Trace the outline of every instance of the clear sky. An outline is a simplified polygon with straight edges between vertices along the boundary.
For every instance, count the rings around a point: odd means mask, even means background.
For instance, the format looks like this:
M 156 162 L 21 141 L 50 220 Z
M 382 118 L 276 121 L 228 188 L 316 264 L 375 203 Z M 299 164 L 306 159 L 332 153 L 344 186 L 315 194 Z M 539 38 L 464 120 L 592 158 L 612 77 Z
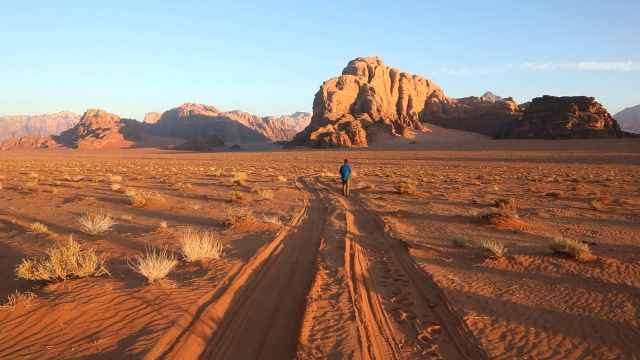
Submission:
M 262 116 L 290 114 L 296 111 L 312 111 L 313 97 L 323 81 L 340 75 L 347 62 L 359 56 L 380 56 L 388 66 L 432 79 L 450 97 L 480 96 L 487 90 L 504 97 L 511 96 L 520 104 L 540 95 L 592 95 L 612 113 L 640 103 L 640 0 L 597 0 L 449 1 L 411 0 L 377 1 L 322 0 L 142 1 L 129 0 L 35 1 L 0 0 L 0 115 L 49 113 L 67 110 L 83 113 L 87 108 L 101 108 L 124 117 L 142 119 L 146 112 L 167 110 L 186 102 L 204 103 L 226 111 L 238 109 Z

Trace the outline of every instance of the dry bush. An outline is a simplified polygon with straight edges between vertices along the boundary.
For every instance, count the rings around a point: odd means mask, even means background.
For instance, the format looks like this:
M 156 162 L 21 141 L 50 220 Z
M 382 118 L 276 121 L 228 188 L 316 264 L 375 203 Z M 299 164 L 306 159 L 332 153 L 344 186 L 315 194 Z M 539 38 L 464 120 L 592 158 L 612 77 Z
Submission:
M 167 246 L 159 248 L 159 250 L 154 247 L 145 247 L 146 253 L 144 256 L 140 256 L 133 260 L 128 259 L 129 266 L 136 272 L 146 277 L 151 284 L 155 284 L 164 279 L 169 272 L 175 268 L 178 262 L 175 254 L 167 252 Z
M 172 187 L 177 190 L 182 190 L 191 189 L 192 187 L 193 186 L 189 183 L 177 182 L 173 184 L 172 183 Z
M 80 226 L 80 231 L 92 235 L 96 235 L 108 231 L 113 230 L 113 227 L 115 224 L 114 218 L 110 214 L 106 213 L 88 213 L 78 217 L 78 222 Z
M 243 193 L 238 191 L 232 191 L 230 197 L 230 201 L 232 202 L 236 202 L 241 201 L 245 199 L 245 197 Z
M 397 192 L 401 194 L 405 194 L 409 195 L 415 192 L 416 188 L 416 185 L 414 181 L 410 179 L 401 179 L 400 182 L 395 185 L 394 188 Z
M 356 189 L 361 190 L 375 190 L 376 188 L 374 184 L 373 183 L 365 182 L 360 182 L 356 187 Z
M 9 294 L 7 300 L 4 304 L 0 305 L 0 309 L 3 310 L 13 311 L 18 304 L 22 304 L 26 307 L 30 306 L 32 300 L 37 296 L 31 292 L 19 292 L 17 289 L 14 294 Z
M 112 186 L 110 186 L 113 191 L 116 191 L 120 189 L 121 187 L 121 185 L 119 183 L 115 182 L 110 185 Z
M 275 181 L 282 182 L 286 182 L 288 181 L 286 177 L 281 175 L 279 176 L 275 179 Z
M 138 207 L 142 206 L 151 201 L 164 201 L 163 197 L 157 192 L 153 191 L 142 190 L 138 190 L 131 188 L 127 188 L 125 191 L 125 196 L 127 196 L 134 207 Z
M 470 243 L 468 239 L 462 236 L 455 236 L 452 240 L 452 244 L 457 247 L 470 247 Z
M 503 244 L 493 241 L 482 241 L 480 244 L 481 249 L 490 254 L 491 254 L 491 257 L 502 258 L 507 251 L 507 249 Z
M 40 187 L 39 183 L 37 179 L 33 181 L 25 183 L 25 185 L 21 186 L 19 186 L 17 190 L 20 191 L 30 191 L 39 192 L 41 189 L 41 185 Z
M 595 199 L 591 201 L 590 204 L 591 209 L 598 211 L 602 210 L 603 206 L 603 204 Z
M 272 189 L 261 188 L 257 190 L 257 192 L 260 197 L 261 198 L 265 200 L 269 200 L 273 198 L 274 192 Z
M 168 228 L 168 224 L 167 221 L 161 221 L 158 226 L 158 229 L 164 229 Z
M 514 199 L 510 197 L 506 197 L 508 198 L 503 198 L 495 200 L 494 202 L 496 207 L 501 208 L 516 208 L 516 203 Z
M 570 239 L 563 237 L 557 237 L 552 239 L 550 247 L 553 252 L 558 253 L 565 253 L 571 256 L 574 260 L 579 261 L 588 261 L 594 259 L 595 257 L 591 252 L 591 250 L 588 244 L 580 242 Z
M 117 175 L 107 174 L 108 180 L 109 182 L 114 183 L 118 183 L 122 182 L 122 176 Z
M 546 196 L 559 197 L 563 197 L 564 195 L 562 191 L 550 191 L 546 193 Z
M 44 233 L 48 232 L 48 230 L 47 226 L 40 222 L 34 222 L 36 223 L 32 223 L 29 228 L 29 231 L 37 233 Z
M 75 242 L 71 236 L 67 246 L 63 246 L 57 243 L 51 248 L 46 251 L 48 258 L 44 259 L 35 258 L 31 259 L 23 259 L 22 263 L 16 267 L 16 273 L 19 278 L 23 278 L 29 280 L 43 280 L 51 282 L 56 281 L 79 277 L 83 277 L 98 276 L 104 274 L 110 275 L 105 266 L 105 257 L 96 255 L 96 249 L 83 250 L 81 245 Z
M 247 219 L 254 219 L 253 211 L 249 208 L 245 206 L 235 206 L 225 210 L 226 217 L 225 224 L 230 225 L 243 221 Z
M 184 259 L 189 262 L 206 259 L 220 259 L 223 255 L 223 246 L 218 239 L 218 237 L 210 230 L 197 231 L 187 228 L 187 230 L 181 233 L 181 246 Z
M 267 215 L 268 214 L 263 214 L 262 218 L 263 222 L 268 223 L 276 224 L 278 225 L 282 225 L 282 223 L 278 215 L 277 214 L 273 214 Z
M 235 185 L 242 186 L 246 185 L 246 181 L 248 178 L 248 174 L 245 172 L 234 172 L 233 174 L 232 172 L 232 177 L 231 182 Z

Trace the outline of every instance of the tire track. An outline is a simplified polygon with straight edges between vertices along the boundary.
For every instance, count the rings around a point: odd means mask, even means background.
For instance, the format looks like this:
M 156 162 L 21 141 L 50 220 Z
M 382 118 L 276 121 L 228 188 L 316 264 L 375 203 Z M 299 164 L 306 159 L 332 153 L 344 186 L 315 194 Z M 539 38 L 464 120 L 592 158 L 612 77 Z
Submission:
M 240 269 L 221 295 L 202 305 L 171 343 L 158 345 L 165 348 L 159 356 L 157 351 L 148 353 L 147 358 L 180 359 L 291 359 L 295 357 L 302 321 L 307 303 L 306 297 L 317 269 L 316 258 L 328 209 L 316 192 L 301 178 L 296 181 L 296 185 L 303 195 L 305 208 L 292 220 L 292 224 L 280 232 L 274 241 L 266 245 Z

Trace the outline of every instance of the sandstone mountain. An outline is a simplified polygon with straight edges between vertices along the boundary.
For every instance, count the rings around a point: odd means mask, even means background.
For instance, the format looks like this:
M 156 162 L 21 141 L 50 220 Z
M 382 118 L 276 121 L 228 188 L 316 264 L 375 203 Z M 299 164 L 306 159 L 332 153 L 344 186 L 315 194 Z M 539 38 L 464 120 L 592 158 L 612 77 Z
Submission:
M 118 116 L 99 109 L 89 109 L 84 114 L 76 126 L 63 132 L 58 136 L 53 137 L 55 141 L 67 147 L 82 149 L 99 149 L 110 143 L 126 140 L 136 140 L 140 139 L 140 128 L 136 129 L 131 129 L 137 126 L 142 126 L 142 123 L 129 119 L 122 119 Z
M 572 96 L 558 97 L 546 95 L 542 97 L 534 98 L 521 119 L 516 121 L 506 137 L 511 138 L 538 139 L 585 139 L 633 137 L 636 135 L 621 130 L 616 120 L 612 118 L 605 108 L 592 97 L 580 96 Z
M 18 138 L 11 137 L 2 142 L 0 146 L 0 150 L 29 149 L 50 148 L 59 147 L 59 144 L 54 141 L 50 136 L 44 137 L 40 137 L 34 134 L 24 136 L 18 139 Z
M 50 135 L 56 135 L 76 125 L 80 119 L 80 115 L 76 113 L 67 111 L 57 113 L 37 115 L 34 116 L 22 115 L 0 116 L 0 142 L 11 137 L 18 138 L 31 134 L 41 137 L 46 137 Z
M 640 104 L 632 107 L 625 109 L 617 113 L 613 116 L 618 122 L 621 128 L 624 130 L 640 134 Z
M 199 138 L 207 138 L 215 134 L 226 142 L 235 143 L 243 143 L 284 140 L 290 140 L 306 122 L 311 116 L 307 113 L 296 113 L 291 116 L 275 117 L 261 117 L 240 111 L 221 112 L 216 107 L 200 104 L 186 103 L 180 106 L 164 112 L 159 120 L 151 126 L 149 131 L 155 135 L 177 137 L 189 139 Z
M 414 75 L 389 67 L 378 57 L 364 57 L 350 61 L 339 76 L 324 82 L 315 96 L 313 106 L 313 114 L 310 125 L 295 137 L 286 147 L 306 146 L 323 148 L 332 147 L 357 147 L 366 146 L 375 141 L 378 133 L 383 132 L 398 136 L 409 136 L 414 131 L 429 131 L 424 123 L 433 123 L 442 127 L 479 132 L 493 136 L 495 131 L 510 121 L 521 116 L 521 111 L 512 99 L 491 101 L 475 97 L 456 100 L 445 96 L 443 90 L 433 82 L 419 75 Z
M 154 124 L 161 118 L 162 114 L 158 112 L 147 112 L 145 115 L 143 122 L 147 124 Z
M 481 97 L 482 98 L 493 103 L 500 100 L 504 100 L 504 98 L 500 96 L 498 96 L 489 91 L 484 93 Z

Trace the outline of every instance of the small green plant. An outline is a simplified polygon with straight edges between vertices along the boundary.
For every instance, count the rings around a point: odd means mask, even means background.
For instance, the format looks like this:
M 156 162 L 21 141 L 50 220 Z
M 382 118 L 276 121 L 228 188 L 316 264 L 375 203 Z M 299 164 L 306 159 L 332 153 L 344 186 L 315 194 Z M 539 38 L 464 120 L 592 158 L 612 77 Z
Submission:
M 181 234 L 181 246 L 184 259 L 188 262 L 207 259 L 220 259 L 223 255 L 223 246 L 216 235 L 210 230 L 197 231 L 187 228 L 188 229 Z
M 493 241 L 482 241 L 480 244 L 481 249 L 485 251 L 487 253 L 491 255 L 491 257 L 499 258 L 503 257 L 506 252 L 507 252 L 507 248 L 504 245 L 504 244 Z
M 462 236 L 455 236 L 452 240 L 452 244 L 457 247 L 470 247 L 470 243 L 468 239 Z
M 594 259 L 595 257 L 591 252 L 591 250 L 588 244 L 580 242 L 570 239 L 563 237 L 556 237 L 551 240 L 550 249 L 556 253 L 563 253 L 567 254 L 577 261 L 588 261 Z
M 70 237 L 69 242 L 67 246 L 63 246 L 57 243 L 51 248 L 46 251 L 48 258 L 44 259 L 35 258 L 31 259 L 23 259 L 22 263 L 16 267 L 16 274 L 19 278 L 23 278 L 29 280 L 43 280 L 51 282 L 79 277 L 85 277 L 98 276 L 104 274 L 110 275 L 104 266 L 105 262 L 105 256 L 98 256 L 95 249 L 83 250 L 82 246 L 76 242 Z
M 110 214 L 106 213 L 89 213 L 82 215 L 78 218 L 78 222 L 80 226 L 80 231 L 81 231 L 90 235 L 96 235 L 108 231 L 113 230 L 113 227 L 115 224 L 114 218 Z
M 410 179 L 401 179 L 400 182 L 395 185 L 394 188 L 399 194 L 409 195 L 414 193 L 416 189 L 416 185 L 414 181 Z
M 175 254 L 168 252 L 166 246 L 159 249 L 152 247 L 145 247 L 146 255 L 137 257 L 133 260 L 128 259 L 129 266 L 136 272 L 146 277 L 151 284 L 162 283 L 168 274 L 170 272 L 175 268 L 178 262 Z

